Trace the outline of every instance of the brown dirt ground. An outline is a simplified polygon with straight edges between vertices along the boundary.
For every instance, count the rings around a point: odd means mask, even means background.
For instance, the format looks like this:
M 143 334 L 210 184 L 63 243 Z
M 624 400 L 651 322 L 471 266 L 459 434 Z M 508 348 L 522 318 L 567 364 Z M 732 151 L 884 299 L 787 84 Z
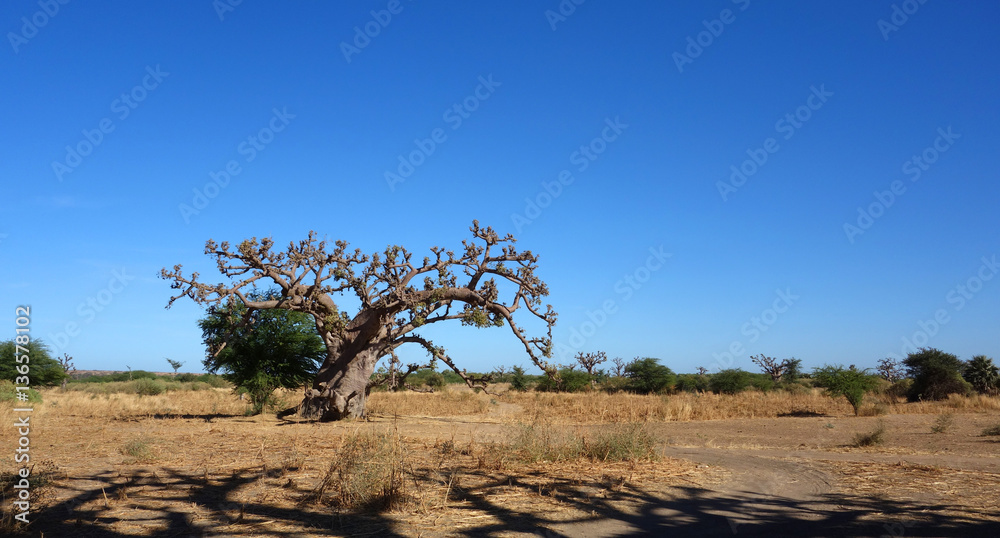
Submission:
M 881 417 L 823 416 L 648 423 L 646 427 L 659 442 L 660 460 L 626 463 L 574 462 L 501 465 L 484 457 L 486 446 L 513 436 L 513 404 L 499 404 L 487 414 L 472 416 L 374 416 L 365 422 L 321 424 L 222 414 L 91 418 L 53 411 L 36 418 L 31 440 L 36 474 L 47 474 L 53 481 L 34 490 L 37 507 L 26 535 L 90 537 L 157 536 L 659 536 L 1000 536 L 1000 444 L 997 437 L 981 437 L 981 430 L 998 422 L 995 413 L 956 414 L 947 432 L 932 434 L 933 415 L 889 415 Z M 319 485 L 345 434 L 369 428 L 398 434 L 405 449 L 403 493 L 408 502 L 388 510 L 344 511 L 325 503 L 301 502 Z M 886 440 L 880 447 L 850 448 L 854 434 L 873 431 L 879 422 L 885 424 Z M 550 428 L 592 434 L 611 426 L 560 424 Z M 122 453 L 130 441 L 141 441 L 151 452 L 139 458 Z M 13 472 L 14 462 L 6 457 L 0 471 Z

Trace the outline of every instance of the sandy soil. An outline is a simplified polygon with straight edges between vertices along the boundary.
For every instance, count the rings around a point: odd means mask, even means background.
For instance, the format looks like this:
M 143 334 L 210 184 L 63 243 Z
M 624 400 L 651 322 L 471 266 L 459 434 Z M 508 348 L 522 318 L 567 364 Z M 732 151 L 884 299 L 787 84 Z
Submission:
M 501 406 L 484 416 L 432 417 L 375 417 L 364 423 L 322 424 L 279 421 L 273 418 L 213 415 L 104 419 L 74 417 L 71 413 L 50 413 L 39 419 L 35 438 L 36 472 L 47 471 L 53 482 L 36 490 L 46 508 L 33 514 L 28 536 L 645 536 L 1000 536 L 1000 442 L 978 433 L 998 418 L 987 414 L 957 414 L 946 433 L 931 433 L 934 415 L 895 415 L 873 418 L 814 416 L 765 419 L 654 423 L 647 426 L 659 442 L 660 459 L 652 462 L 606 463 L 583 461 L 493 467 L 482 459 L 481 447 L 512 436 L 511 409 Z M 318 485 L 345 434 L 369 427 L 399 434 L 406 449 L 406 507 L 349 514 L 322 503 L 302 503 Z M 879 447 L 859 449 L 848 446 L 856 433 L 872 431 L 880 421 L 886 426 L 886 442 Z M 151 451 L 147 458 L 128 456 L 122 448 L 138 440 Z M 552 428 L 586 433 L 609 427 L 563 424 Z M 14 464 L 5 461 L 0 470 L 10 473 Z

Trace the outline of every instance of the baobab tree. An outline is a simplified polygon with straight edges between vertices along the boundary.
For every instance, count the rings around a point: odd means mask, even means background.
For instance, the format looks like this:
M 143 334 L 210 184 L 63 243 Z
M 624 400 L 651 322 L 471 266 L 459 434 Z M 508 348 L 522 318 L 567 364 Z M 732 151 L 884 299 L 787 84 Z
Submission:
M 474 376 L 459 368 L 443 349 L 417 332 L 422 326 L 453 320 L 478 328 L 508 326 L 535 365 L 554 376 L 555 369 L 546 360 L 552 352 L 552 330 L 557 316 L 550 305 L 542 306 L 542 297 L 548 295 L 547 285 L 535 275 L 538 258 L 529 251 L 518 252 L 512 235 L 500 236 L 490 227 L 482 228 L 473 220 L 471 240 L 463 240 L 460 254 L 434 246 L 418 265 L 408 250 L 396 244 L 369 256 L 357 249 L 349 251 L 347 241 L 337 240 L 329 251 L 327 242 L 310 232 L 307 240 L 290 243 L 286 251 L 275 251 L 272 238 L 243 240 L 232 250 L 228 242 L 206 241 L 205 253 L 215 259 L 219 272 L 231 282 L 210 285 L 200 281 L 198 272 L 185 277 L 180 264 L 160 273 L 179 293 L 171 297 L 167 307 L 183 296 L 208 307 L 226 301 L 240 301 L 249 311 L 280 308 L 312 314 L 328 354 L 300 404 L 291 411 L 304 418 L 326 421 L 361 416 L 364 412 L 368 384 L 378 360 L 406 344 L 420 346 L 434 359 L 442 360 L 471 386 L 485 386 L 490 376 Z M 514 313 L 522 309 L 544 325 L 544 336 L 530 336 L 515 320 Z M 280 290 L 280 299 L 254 301 L 247 293 L 260 281 L 272 283 Z M 334 298 L 353 293 L 361 304 L 353 314 L 343 311 Z M 510 293 L 503 301 L 500 295 Z

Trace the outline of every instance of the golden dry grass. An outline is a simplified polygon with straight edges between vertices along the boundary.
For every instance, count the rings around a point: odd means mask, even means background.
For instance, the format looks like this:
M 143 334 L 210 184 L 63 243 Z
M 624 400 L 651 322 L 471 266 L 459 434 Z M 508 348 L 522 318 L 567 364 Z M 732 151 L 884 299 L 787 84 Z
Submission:
M 368 410 L 374 414 L 409 416 L 439 416 L 499 414 L 508 421 L 529 422 L 540 416 L 550 420 L 586 424 L 621 423 L 656 421 L 682 421 L 769 418 L 784 416 L 807 415 L 853 416 L 853 410 L 844 398 L 831 398 L 818 389 L 799 394 L 777 391 L 768 392 L 748 391 L 734 395 L 685 393 L 666 396 L 595 392 L 567 394 L 562 393 L 508 392 L 495 396 L 454 388 L 449 391 L 432 394 L 405 393 L 374 393 L 369 397 Z M 984 413 L 1000 411 L 1000 398 L 980 395 L 968 397 L 954 395 L 943 401 L 910 403 L 890 397 L 868 395 L 862 410 L 862 415 L 899 414 L 938 414 L 951 412 Z M 515 411 L 504 412 L 508 408 L 517 406 Z
M 389 479 L 373 500 L 397 493 L 401 503 L 374 503 L 394 506 L 379 522 L 342 531 L 346 533 L 374 533 L 391 520 L 411 534 L 436 531 L 444 517 L 457 528 L 481 528 L 506 513 L 553 522 L 580 512 L 565 508 L 581 499 L 613 499 L 637 488 L 707 487 L 721 479 L 720 470 L 664 457 L 645 459 L 651 445 L 659 452 L 680 425 L 654 422 L 692 422 L 691 427 L 701 428 L 701 420 L 771 418 L 788 413 L 812 413 L 851 418 L 842 429 L 819 431 L 848 439 L 854 413 L 845 400 L 826 397 L 818 391 L 802 394 L 750 392 L 732 396 L 683 394 L 664 396 L 594 393 L 584 394 L 506 393 L 495 396 L 455 388 L 434 394 L 372 393 L 368 409 L 375 424 L 359 421 L 330 424 L 277 421 L 273 415 L 243 417 L 247 405 L 227 389 L 147 395 L 96 395 L 47 389 L 32 415 L 32 443 L 39 448 L 39 461 L 51 460 L 58 465 L 58 495 L 44 502 L 63 513 L 70 508 L 90 530 L 106 529 L 126 535 L 154 535 L 168 530 L 169 513 L 183 511 L 194 529 L 206 529 L 232 536 L 255 536 L 258 524 L 278 533 L 303 532 L 308 525 L 327 523 L 353 493 L 349 478 L 387 469 Z M 885 404 L 891 414 L 956 414 L 963 429 L 937 437 L 926 433 L 931 416 L 908 419 L 926 442 L 954 443 L 954 436 L 980 431 L 1000 406 L 1000 398 L 954 397 L 943 402 L 908 403 L 872 400 L 867 405 Z M 358 466 L 330 465 L 350 447 L 350 438 L 367 435 L 392 438 L 392 450 L 380 452 L 355 442 Z M 8 439 L 15 437 L 13 404 L 0 405 L 0 432 Z M 538 439 L 551 439 L 559 456 L 575 446 L 574 457 L 531 456 Z M 648 437 L 626 429 L 617 436 L 613 423 L 644 424 Z M 74 491 L 84 491 L 77 504 L 61 506 Z M 530 437 L 517 435 L 525 423 L 535 425 Z M 628 461 L 613 462 L 612 448 L 627 455 Z M 278 396 L 295 404 L 297 390 Z M 965 440 L 991 447 L 991 439 Z M 815 421 L 796 421 L 802 431 Z M 622 497 L 622 511 L 633 510 L 628 501 Z M 8 461 L 0 470 L 9 473 L 14 465 Z M 380 461 L 373 471 L 365 466 Z M 298 514 L 281 518 L 273 514 Z

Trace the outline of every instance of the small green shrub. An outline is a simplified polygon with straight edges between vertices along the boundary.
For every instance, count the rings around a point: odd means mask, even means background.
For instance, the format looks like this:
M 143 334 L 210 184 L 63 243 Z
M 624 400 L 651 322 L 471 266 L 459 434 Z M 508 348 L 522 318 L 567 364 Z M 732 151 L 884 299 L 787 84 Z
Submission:
M 868 433 L 860 433 L 856 434 L 852 443 L 854 447 L 866 447 L 884 444 L 885 438 L 885 426 L 883 422 L 879 421 L 876 429 Z
M 510 376 L 510 388 L 515 391 L 522 392 L 527 391 L 529 387 L 528 380 L 523 367 L 519 366 L 513 366 Z
M 986 428 L 981 432 L 981 436 L 1000 436 L 1000 423 Z
M 198 381 L 199 377 L 198 375 L 191 373 L 182 373 L 174 376 L 174 380 L 185 383 Z
M 954 416 L 950 413 L 944 413 L 936 417 L 934 425 L 932 425 L 931 430 L 932 433 L 944 433 L 953 426 Z
M 150 396 L 162 394 L 167 390 L 166 386 L 163 382 L 153 379 L 145 378 L 141 378 L 130 382 L 130 383 L 135 394 L 142 396 Z
M 728 394 L 732 395 L 746 390 L 751 386 L 753 379 L 751 374 L 741 369 L 727 369 L 712 375 L 709 384 L 711 390 L 715 393 Z
M 155 459 L 155 454 L 153 450 L 146 441 L 137 439 L 125 443 L 120 450 L 121 454 L 128 456 L 139 462 L 147 462 Z
M 629 380 L 629 389 L 640 394 L 660 393 L 671 389 L 676 381 L 676 375 L 667 367 L 659 364 L 659 359 L 648 357 L 634 360 L 625 367 L 625 375 Z
M 696 374 L 681 374 L 676 377 L 675 390 L 682 392 L 707 392 L 709 389 L 709 376 Z
M 14 383 L 9 380 L 0 380 L 0 401 L 8 401 L 24 403 L 38 403 L 42 402 L 42 398 L 41 393 L 31 387 L 27 391 L 23 391 L 27 394 L 27 400 L 18 400 L 18 392 Z
M 424 384 L 428 387 L 434 389 L 439 389 L 443 388 L 446 384 L 445 378 L 441 373 L 435 372 L 431 372 L 424 380 Z
M 751 386 L 756 389 L 762 392 L 768 392 L 775 388 L 775 382 L 766 374 L 755 374 L 751 373 Z
M 828 394 L 832 396 L 843 395 L 852 406 L 856 415 L 860 415 L 861 408 L 865 393 L 872 390 L 878 386 L 880 377 L 869 374 L 867 369 L 859 370 L 854 367 L 846 368 L 840 365 L 835 366 L 825 365 L 815 369 L 812 375 L 817 385 L 826 389 Z
M 558 371 L 558 380 L 554 380 L 546 375 L 537 384 L 535 390 L 543 392 L 580 392 L 591 388 L 591 377 L 587 372 L 568 368 L 563 368 Z

